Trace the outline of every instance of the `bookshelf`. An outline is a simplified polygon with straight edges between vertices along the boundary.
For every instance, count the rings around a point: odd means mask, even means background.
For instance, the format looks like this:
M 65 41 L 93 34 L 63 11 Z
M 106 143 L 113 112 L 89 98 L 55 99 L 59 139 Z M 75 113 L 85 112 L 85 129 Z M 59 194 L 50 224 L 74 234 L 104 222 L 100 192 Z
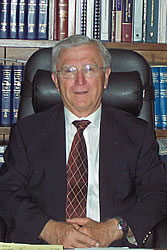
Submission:
M 18 59 L 25 60 L 25 61 L 37 50 L 41 48 L 45 48 L 52 47 L 55 45 L 56 41 L 50 40 L 28 40 L 0 39 L 0 57 L 3 58 Z M 110 42 L 112 43 L 104 43 L 104 45 L 108 48 L 117 48 L 128 49 L 133 50 L 144 56 L 146 60 L 150 63 L 150 65 L 162 64 L 167 65 L 167 44 L 147 43 L 115 43 Z M 6 143 L 7 142 L 9 137 L 10 129 L 9 127 L 0 127 L 0 140 Z M 156 135 L 158 138 L 162 138 L 167 137 L 167 130 L 156 130 Z

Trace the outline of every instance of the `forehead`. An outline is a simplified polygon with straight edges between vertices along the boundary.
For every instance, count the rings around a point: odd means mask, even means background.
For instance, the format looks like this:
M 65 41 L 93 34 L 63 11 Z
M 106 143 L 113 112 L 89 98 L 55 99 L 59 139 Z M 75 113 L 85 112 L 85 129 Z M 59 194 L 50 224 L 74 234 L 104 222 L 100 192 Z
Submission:
M 63 48 L 60 53 L 59 56 L 58 65 L 71 64 L 76 65 L 74 64 L 92 63 L 100 64 L 103 63 L 103 59 L 98 49 L 95 45 L 91 44 L 83 45 L 71 48 Z

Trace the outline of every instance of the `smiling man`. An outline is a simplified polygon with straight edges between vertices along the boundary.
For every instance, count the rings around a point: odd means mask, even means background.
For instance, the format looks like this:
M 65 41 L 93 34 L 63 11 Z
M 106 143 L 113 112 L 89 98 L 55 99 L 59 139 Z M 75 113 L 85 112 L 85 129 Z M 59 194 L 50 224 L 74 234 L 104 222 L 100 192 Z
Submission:
M 100 41 L 90 39 L 77 34 L 57 43 L 52 52 L 52 79 L 61 96 L 63 103 L 44 111 L 22 119 L 15 124 L 12 128 L 9 144 L 5 153 L 5 162 L 0 170 L 0 198 L 1 202 L 0 211 L 4 218 L 8 229 L 7 241 L 41 244 L 59 244 L 67 248 L 74 248 L 120 246 L 143 247 L 143 240 L 156 224 L 167 217 L 167 174 L 160 162 L 157 153 L 157 145 L 152 130 L 146 122 L 125 112 L 103 104 L 101 99 L 105 88 L 107 88 L 111 69 L 111 57 L 108 51 Z

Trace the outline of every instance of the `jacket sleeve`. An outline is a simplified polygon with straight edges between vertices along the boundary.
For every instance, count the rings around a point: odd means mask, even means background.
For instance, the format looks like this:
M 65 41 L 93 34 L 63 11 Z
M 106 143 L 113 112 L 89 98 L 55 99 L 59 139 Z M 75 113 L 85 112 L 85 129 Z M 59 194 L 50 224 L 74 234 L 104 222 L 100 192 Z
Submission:
M 17 125 L 16 125 L 11 129 L 10 141 L 4 156 L 5 162 L 2 166 L 0 170 L 0 197 L 1 203 L 0 208 L 0 212 L 4 218 L 11 236 L 11 240 L 15 239 L 17 233 L 17 238 L 20 242 L 24 242 L 31 243 L 40 242 L 39 235 L 49 218 L 32 200 L 31 196 L 26 187 L 28 183 L 32 173 L 29 162 L 26 152 L 26 148 L 22 139 L 22 137 Z
M 137 200 L 134 206 L 129 209 L 121 214 L 120 216 L 124 218 L 128 222 L 137 241 L 139 246 L 143 246 L 145 236 L 149 233 L 156 224 L 162 220 L 167 217 L 167 208 L 166 210 L 167 202 L 167 174 L 163 164 L 160 161 L 158 155 L 158 145 L 151 130 L 147 124 L 143 138 L 143 142 L 141 146 L 137 161 L 136 173 L 135 180 L 135 184 Z

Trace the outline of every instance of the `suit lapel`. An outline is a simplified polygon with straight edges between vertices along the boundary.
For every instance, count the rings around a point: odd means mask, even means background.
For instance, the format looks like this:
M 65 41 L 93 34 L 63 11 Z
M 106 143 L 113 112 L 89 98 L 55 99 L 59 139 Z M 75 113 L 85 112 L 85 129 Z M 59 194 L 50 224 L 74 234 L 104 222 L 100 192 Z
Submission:
M 101 127 L 100 132 L 100 158 L 99 169 L 100 177 L 99 175 L 100 181 L 100 214 L 101 220 L 103 220 L 107 219 L 110 214 L 111 218 L 112 212 L 112 200 L 109 198 L 111 194 L 112 186 L 112 182 L 115 182 L 115 169 L 117 168 L 119 156 L 120 149 L 119 130 L 118 125 L 114 119 L 112 115 L 112 110 L 104 108 L 103 106 L 102 111 Z

